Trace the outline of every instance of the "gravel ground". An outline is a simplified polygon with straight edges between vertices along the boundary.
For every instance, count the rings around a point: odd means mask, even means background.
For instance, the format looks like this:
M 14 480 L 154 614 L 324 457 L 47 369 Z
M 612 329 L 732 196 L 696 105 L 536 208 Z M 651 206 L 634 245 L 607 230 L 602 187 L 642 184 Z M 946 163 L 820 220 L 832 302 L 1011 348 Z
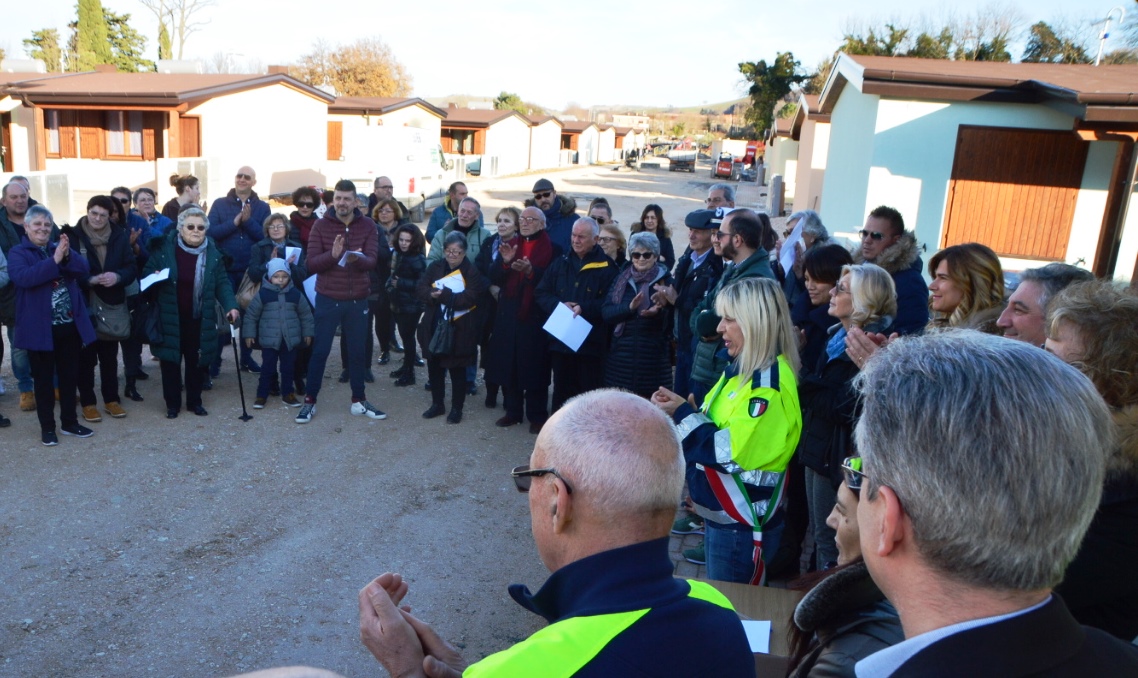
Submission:
M 527 462 L 534 438 L 523 425 L 503 430 L 492 425 L 502 412 L 483 407 L 484 390 L 467 402 L 465 420 L 457 426 L 418 417 L 429 403 L 421 368 L 417 387 L 396 389 L 386 374 L 397 365 L 376 368 L 368 398 L 390 414 L 385 422 L 349 416 L 350 390 L 334 380 L 340 369 L 337 350 L 332 352 L 315 420 L 304 427 L 292 422 L 296 411 L 275 400 L 242 423 L 232 354 L 205 400 L 210 416 L 164 419 L 157 362 L 144 363 L 152 378 L 139 384 L 145 403 L 123 402 L 130 416 L 91 424 L 97 435 L 85 441 L 64 436 L 58 448 L 41 447 L 34 413 L 21 413 L 7 357 L 1 370 L 8 390 L 0 405 L 14 425 L 1 431 L 3 468 L 0 487 L 0 676 L 222 676 L 275 666 L 303 663 L 358 677 L 384 673 L 358 641 L 356 593 L 383 570 L 401 571 L 411 582 L 410 605 L 474 660 L 525 638 L 542 624 L 508 598 L 506 585 L 522 581 L 535 590 L 547 576 L 531 541 L 527 503 L 507 476 L 510 467 Z M 610 198 L 617 220 L 627 228 L 647 202 L 659 202 L 672 223 L 677 254 L 687 244 L 682 215 L 701 206 L 711 180 L 702 169 L 694 175 L 592 167 L 547 174 L 562 193 L 575 195 L 582 210 L 595 194 Z M 490 221 L 498 208 L 527 196 L 536 176 L 468 182 Z M 673 558 L 699 539 L 673 538 Z M 677 574 L 698 577 L 704 569 L 680 562 Z M 746 187 L 739 204 L 758 202 L 757 188 Z M 250 407 L 255 375 L 242 375 Z

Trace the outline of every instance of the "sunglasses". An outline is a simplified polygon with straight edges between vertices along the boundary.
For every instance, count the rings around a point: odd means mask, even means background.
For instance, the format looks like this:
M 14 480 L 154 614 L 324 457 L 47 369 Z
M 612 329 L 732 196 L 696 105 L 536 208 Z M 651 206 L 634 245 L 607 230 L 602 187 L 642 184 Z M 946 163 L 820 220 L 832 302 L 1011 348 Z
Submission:
M 603 225 L 607 223 L 607 218 L 603 216 L 595 216 L 594 219 L 599 225 Z
M 511 475 L 519 492 L 528 493 L 531 487 L 533 477 L 540 477 L 549 474 L 553 475 L 564 483 L 569 494 L 572 495 L 572 486 L 553 468 L 531 469 L 527 464 L 513 468 Z
M 298 208 L 313 208 L 315 205 L 315 203 L 306 201 L 307 202 L 299 202 L 296 204 Z
M 553 193 L 550 191 L 544 191 L 546 192 L 534 193 L 534 199 L 544 199 L 550 197 Z
M 130 203 L 130 199 L 128 198 L 119 198 L 118 201 L 119 202 L 124 205 L 129 205 Z
M 875 241 L 880 241 L 885 238 L 885 234 L 880 232 L 871 232 L 863 229 L 858 232 L 860 236 L 863 240 L 867 237 Z
M 654 253 L 648 252 L 632 252 L 628 254 L 633 260 L 644 259 L 650 259 L 656 256 Z
M 602 243 L 609 243 L 614 242 L 618 239 L 614 236 L 598 236 L 597 240 Z
M 183 225 L 182 229 L 189 231 L 206 231 L 208 226 L 204 225 L 198 225 L 186 224 L 188 225 Z
M 237 175 L 236 173 L 236 179 L 251 180 L 249 181 L 253 180 L 253 176 L 246 174 L 242 173 L 238 173 Z
M 862 470 L 862 458 L 859 456 L 852 456 L 844 459 L 841 466 L 845 481 L 850 490 L 855 492 L 860 492 L 864 480 L 869 477 Z

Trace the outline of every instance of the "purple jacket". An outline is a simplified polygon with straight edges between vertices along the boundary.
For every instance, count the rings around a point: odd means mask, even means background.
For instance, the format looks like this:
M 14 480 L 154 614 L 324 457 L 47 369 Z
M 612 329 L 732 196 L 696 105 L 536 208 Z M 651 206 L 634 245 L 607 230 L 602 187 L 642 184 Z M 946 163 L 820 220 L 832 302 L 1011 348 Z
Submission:
M 59 265 L 52 258 L 58 243 L 49 243 L 47 255 L 25 236 L 9 253 L 9 275 L 16 288 L 16 324 L 14 328 L 13 343 L 16 348 L 39 351 L 53 351 L 52 328 L 52 299 L 53 282 L 61 277 L 68 288 L 75 325 L 84 346 L 93 343 L 96 337 L 84 298 L 76 280 L 89 278 L 90 272 L 87 260 L 76 251 L 72 251 Z

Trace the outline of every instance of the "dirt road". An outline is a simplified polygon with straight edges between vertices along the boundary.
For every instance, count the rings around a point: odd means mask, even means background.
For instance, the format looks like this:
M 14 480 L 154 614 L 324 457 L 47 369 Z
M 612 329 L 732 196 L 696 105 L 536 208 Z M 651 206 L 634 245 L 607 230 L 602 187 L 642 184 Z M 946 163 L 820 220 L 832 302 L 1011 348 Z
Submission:
M 0 405 L 14 425 L 0 431 L 3 470 L 0 485 L 0 676 L 221 676 L 280 665 L 308 664 L 355 677 L 384 673 L 358 642 L 356 592 L 372 577 L 386 570 L 402 572 L 411 582 L 410 604 L 474 660 L 522 639 L 542 625 L 508 598 L 506 585 L 521 581 L 536 590 L 547 574 L 532 545 L 526 500 L 507 477 L 511 467 L 526 462 L 534 440 L 523 425 L 503 430 L 492 425 L 502 411 L 485 409 L 482 394 L 468 401 L 465 420 L 458 426 L 419 418 L 430 399 L 421 386 L 397 390 L 386 375 L 395 365 L 375 369 L 378 383 L 368 386 L 369 399 L 390 414 L 384 422 L 349 416 L 349 386 L 337 383 L 338 353 L 333 351 L 315 419 L 303 427 L 292 422 L 296 411 L 274 401 L 242 423 L 232 353 L 205 402 L 210 416 L 165 420 L 156 362 L 145 363 L 152 379 L 139 384 L 145 403 L 124 403 L 130 416 L 91 424 L 97 435 L 87 440 L 64 437 L 58 447 L 41 447 L 34 413 L 18 412 L 16 387 L 6 360 L 2 371 L 8 391 Z M 576 196 L 582 207 L 595 195 L 606 195 L 625 230 L 648 202 L 660 203 L 674 229 L 677 254 L 687 244 L 682 214 L 701 206 L 709 176 L 585 168 L 549 174 L 559 191 Z M 469 182 L 491 221 L 497 206 L 520 203 L 538 176 Z M 252 375 L 244 375 L 247 394 L 253 388 Z

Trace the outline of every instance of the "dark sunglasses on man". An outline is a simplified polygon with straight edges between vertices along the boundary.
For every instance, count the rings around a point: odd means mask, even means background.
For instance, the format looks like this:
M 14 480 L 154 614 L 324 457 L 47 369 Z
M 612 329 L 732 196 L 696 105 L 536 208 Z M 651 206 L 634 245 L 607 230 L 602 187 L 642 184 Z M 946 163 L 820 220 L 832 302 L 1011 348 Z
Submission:
M 528 465 L 516 466 L 511 472 L 511 475 L 519 492 L 528 493 L 530 490 L 533 478 L 551 474 L 562 481 L 565 485 L 568 493 L 572 495 L 572 486 L 553 468 L 549 468 L 531 469 Z
M 855 493 L 859 493 L 862 487 L 863 480 L 868 477 L 862 471 L 862 458 L 859 456 L 851 456 L 845 458 L 842 464 L 842 469 L 845 481 L 850 490 Z

